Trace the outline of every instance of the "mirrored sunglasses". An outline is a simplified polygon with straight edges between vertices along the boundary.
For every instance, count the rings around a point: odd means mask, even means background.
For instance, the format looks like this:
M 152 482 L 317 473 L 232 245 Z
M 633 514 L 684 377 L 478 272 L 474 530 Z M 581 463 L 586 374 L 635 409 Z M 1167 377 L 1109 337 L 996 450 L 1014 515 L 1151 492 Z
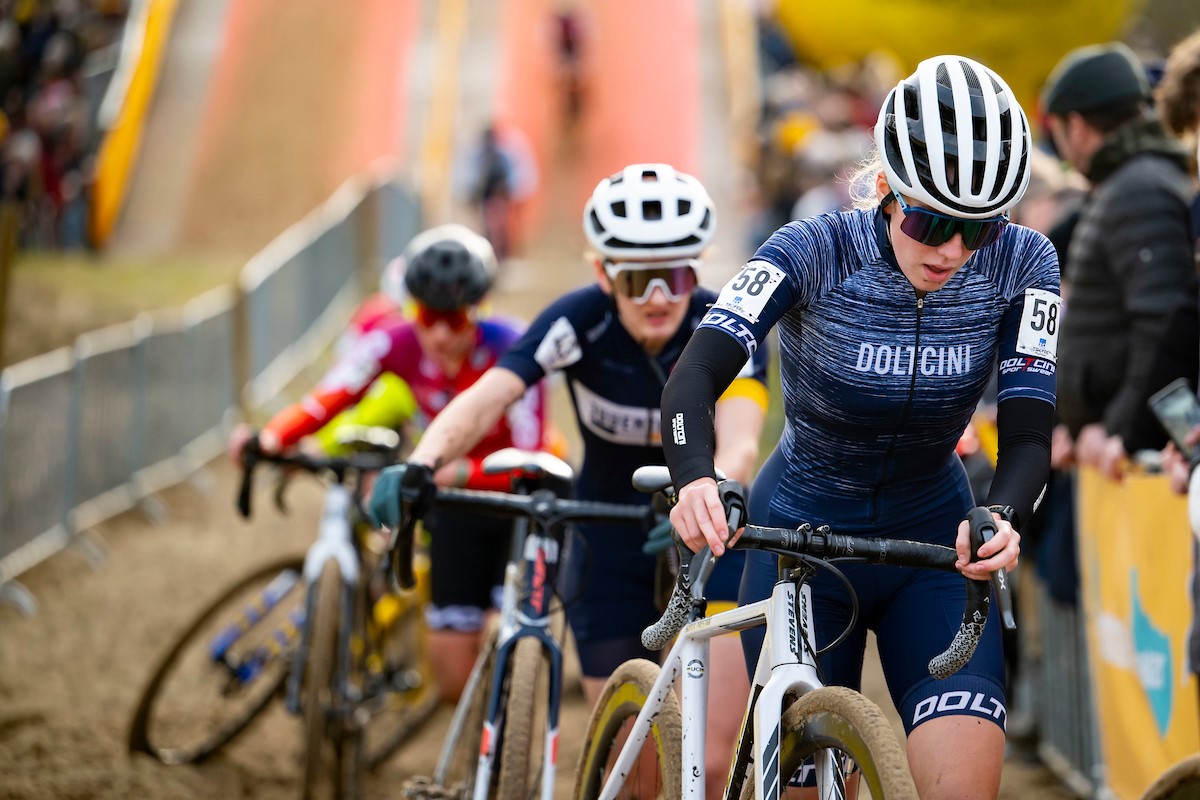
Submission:
M 660 288 L 668 299 L 673 302 L 685 299 L 698 284 L 698 261 L 693 258 L 681 261 L 663 262 L 605 262 L 605 269 L 615 292 L 627 297 L 637 304 L 644 304 L 649 300 L 655 288 Z
M 446 310 L 434 309 L 416 302 L 416 321 L 419 326 L 425 328 L 431 328 L 440 322 L 444 323 L 453 331 L 460 331 L 474 323 L 474 316 L 473 309 L 469 307 L 460 309 Z
M 926 208 L 909 206 L 899 194 L 892 192 L 905 215 L 900 225 L 901 230 L 910 238 L 924 245 L 936 247 L 949 241 L 957 234 L 962 234 L 963 246 L 969 250 L 976 250 L 994 243 L 999 237 L 1009 221 L 1007 216 L 978 220 L 965 219 L 948 215 Z

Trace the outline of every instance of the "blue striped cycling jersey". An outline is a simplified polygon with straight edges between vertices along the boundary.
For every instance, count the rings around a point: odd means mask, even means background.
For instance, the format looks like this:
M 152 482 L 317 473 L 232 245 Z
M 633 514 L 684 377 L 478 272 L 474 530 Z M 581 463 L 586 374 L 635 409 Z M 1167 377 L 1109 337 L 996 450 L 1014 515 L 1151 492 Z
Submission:
M 1055 361 L 1060 304 L 1057 259 L 1051 243 L 1037 231 L 1009 224 L 997 242 L 974 253 L 940 290 L 919 296 L 894 259 L 881 210 L 836 213 L 787 224 L 774 233 L 726 286 L 700 326 L 725 331 L 753 353 L 777 322 L 786 428 L 780 445 L 787 462 L 769 509 L 781 518 L 830 524 L 847 533 L 905 524 L 896 514 L 918 514 L 954 483 L 960 466 L 954 449 L 994 371 L 999 367 L 999 401 L 1020 396 L 1055 403 Z

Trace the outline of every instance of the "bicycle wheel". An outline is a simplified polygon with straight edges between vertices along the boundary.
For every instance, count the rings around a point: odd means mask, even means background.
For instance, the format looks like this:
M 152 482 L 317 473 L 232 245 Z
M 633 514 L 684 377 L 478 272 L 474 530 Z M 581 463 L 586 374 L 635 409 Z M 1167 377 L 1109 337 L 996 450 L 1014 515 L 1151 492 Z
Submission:
M 645 659 L 634 659 L 624 663 L 611 675 L 592 713 L 576 773 L 574 797 L 585 800 L 598 797 L 629 729 L 647 700 L 660 671 L 659 666 Z M 666 800 L 679 800 L 681 792 L 681 747 L 682 727 L 680 711 L 674 693 L 670 693 L 651 725 L 651 733 L 642 754 L 617 796 L 623 797 L 635 794 L 642 797 L 660 797 Z M 652 756 L 657 758 L 653 769 L 648 762 Z
M 415 592 L 402 595 L 387 594 L 378 600 L 372 610 L 373 624 L 380 625 L 378 652 L 368 659 L 368 680 L 377 685 L 370 693 L 374 696 L 368 706 L 370 716 L 363 731 L 363 759 L 367 769 L 376 769 L 437 712 L 440 702 L 426 648 L 420 598 Z M 418 581 L 422 580 L 418 566 Z
M 432 782 L 436 786 L 458 792 L 458 796 L 472 798 L 480 751 L 482 732 L 494 671 L 499 621 L 494 620 L 489 624 L 484 642 L 465 689 L 459 700 L 436 767 Z
M 1192 800 L 1200 796 L 1200 756 L 1193 755 L 1174 765 L 1161 775 L 1142 796 L 1141 800 Z
M 524 800 L 538 795 L 547 705 L 545 679 L 549 674 L 540 640 L 532 637 L 522 637 L 514 646 L 507 673 L 507 687 L 503 710 L 503 728 L 497 747 L 498 777 L 498 790 L 494 796 L 503 800 Z
M 342 621 L 342 598 L 343 586 L 340 569 L 336 559 L 326 560 L 313 591 L 312 613 L 302 684 L 302 710 L 304 733 L 304 773 L 303 796 L 306 800 L 314 798 L 353 796 L 357 752 L 354 741 L 354 734 L 344 723 L 342 704 L 347 701 L 341 685 L 346 676 L 339 676 L 339 637 Z
M 291 557 L 267 565 L 238 580 L 207 606 L 192 621 L 164 655 L 142 693 L 132 719 L 128 743 L 130 751 L 146 753 L 167 765 L 201 762 L 240 734 L 280 691 L 293 658 L 303 614 L 302 558 Z
M 831 757 L 834 768 L 834 786 L 822 787 L 819 797 L 839 800 L 867 796 L 864 789 L 869 789 L 872 800 L 919 800 L 899 744 L 885 718 L 876 705 L 859 693 L 844 687 L 824 687 L 804 695 L 790 706 L 782 716 L 779 769 L 766 778 L 787 782 L 801 767 L 806 759 L 821 753 Z M 741 800 L 754 800 L 753 780 L 746 780 L 741 789 Z M 802 790 L 795 786 L 790 792 L 799 796 Z

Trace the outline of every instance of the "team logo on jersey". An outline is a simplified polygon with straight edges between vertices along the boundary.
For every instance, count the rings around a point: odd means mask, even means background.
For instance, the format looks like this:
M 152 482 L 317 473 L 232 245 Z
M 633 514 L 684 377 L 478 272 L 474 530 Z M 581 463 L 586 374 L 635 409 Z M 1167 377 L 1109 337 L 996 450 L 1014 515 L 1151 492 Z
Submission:
M 660 409 L 620 404 L 602 397 L 580 383 L 572 381 L 571 386 L 575 399 L 579 419 L 583 426 L 600 438 L 619 444 L 657 446 L 661 444 Z
M 354 346 L 322 379 L 318 384 L 320 390 L 332 390 L 343 389 L 351 393 L 356 394 L 366 389 L 382 369 L 381 361 L 391 349 L 391 340 L 384 330 L 374 330 L 360 337 Z
M 1039 375 L 1048 376 L 1055 376 L 1056 368 L 1054 361 L 1045 359 L 1029 357 L 1013 357 L 1001 361 L 999 366 L 1000 374 L 1007 375 L 1016 372 L 1026 372 Z
M 582 356 L 582 351 L 574 328 L 566 317 L 560 317 L 550 326 L 534 354 L 535 359 L 545 372 L 555 372 L 579 361 Z
M 861 372 L 873 372 L 880 375 L 912 375 L 916 369 L 923 376 L 939 376 L 962 375 L 970 372 L 972 364 L 972 349 L 970 344 L 917 347 L 866 343 L 860 344 L 855 370 Z
M 744 344 L 752 355 L 756 351 L 758 343 L 754 334 L 742 321 L 730 315 L 718 310 L 714 307 L 703 318 L 701 325 L 720 329 L 732 335 Z

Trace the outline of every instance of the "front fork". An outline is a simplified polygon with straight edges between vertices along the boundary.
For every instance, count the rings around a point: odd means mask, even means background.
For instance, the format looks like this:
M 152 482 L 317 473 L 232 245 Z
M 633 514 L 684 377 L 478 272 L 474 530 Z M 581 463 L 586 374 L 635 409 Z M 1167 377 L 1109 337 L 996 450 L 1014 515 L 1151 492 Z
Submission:
M 775 800 L 782 797 L 792 776 L 781 772 L 782 717 L 786 695 L 793 690 L 807 692 L 822 686 L 816 667 L 816 659 L 810 647 L 814 641 L 811 589 L 806 582 L 799 585 L 789 579 L 782 579 L 774 585 L 767 615 L 772 622 L 757 665 L 752 689 L 753 707 L 744 720 L 737 751 L 741 751 L 748 721 L 753 727 L 755 800 Z M 828 778 L 832 777 L 833 767 L 828 758 L 818 760 L 817 769 Z M 817 785 L 828 785 L 826 780 Z
M 493 683 L 490 691 L 474 788 L 474 800 L 486 800 L 496 759 L 498 742 L 502 732 L 501 711 L 507 698 L 504 679 L 517 643 L 522 638 L 534 636 L 541 644 L 550 666 L 548 686 L 546 728 L 541 775 L 541 800 L 553 800 L 556 769 L 563 662 L 561 649 L 548 631 L 554 578 L 560 553 L 559 540 L 549 536 L 517 534 L 513 547 L 520 548 L 520 559 L 512 558 L 506 570 Z

